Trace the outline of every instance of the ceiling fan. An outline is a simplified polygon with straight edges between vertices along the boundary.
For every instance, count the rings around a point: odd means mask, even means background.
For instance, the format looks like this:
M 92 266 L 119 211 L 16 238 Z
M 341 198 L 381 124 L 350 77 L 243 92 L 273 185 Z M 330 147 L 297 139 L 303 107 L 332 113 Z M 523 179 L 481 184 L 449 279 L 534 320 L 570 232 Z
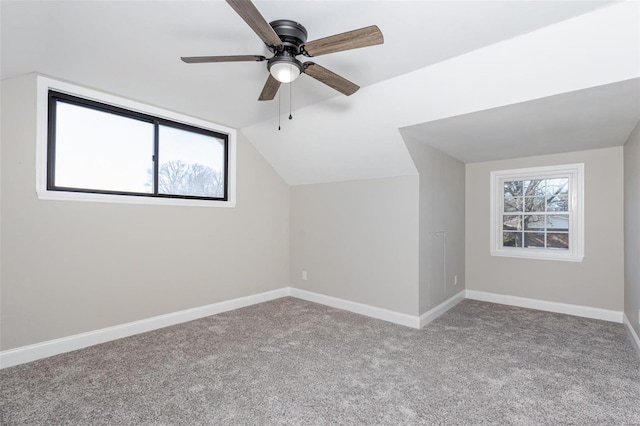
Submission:
M 261 39 L 274 56 L 268 59 L 260 55 L 246 55 L 181 57 L 182 61 L 189 63 L 205 63 L 254 61 L 258 62 L 267 61 L 267 67 L 270 73 L 266 83 L 259 97 L 260 101 L 272 100 L 278 91 L 281 84 L 293 82 L 302 72 L 319 81 L 348 96 L 356 92 L 360 87 L 348 80 L 313 62 L 300 62 L 296 57 L 300 55 L 311 57 L 342 51 L 382 44 L 384 40 L 381 31 L 375 25 L 307 42 L 307 32 L 304 26 L 294 21 L 283 19 L 268 23 L 250 0 L 225 0 Z

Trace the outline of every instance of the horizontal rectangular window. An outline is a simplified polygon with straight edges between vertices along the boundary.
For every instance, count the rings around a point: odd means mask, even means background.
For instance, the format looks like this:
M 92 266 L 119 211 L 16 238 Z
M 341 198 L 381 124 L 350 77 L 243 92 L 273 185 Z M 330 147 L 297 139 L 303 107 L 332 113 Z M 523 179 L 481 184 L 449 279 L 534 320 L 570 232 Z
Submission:
M 235 203 L 235 131 L 190 117 L 38 76 L 38 137 L 37 190 L 39 198 L 87 201 L 234 207 Z
M 583 254 L 583 164 L 574 165 L 543 167 L 492 172 L 491 205 L 491 254 L 496 256 L 581 261 Z
M 48 169 L 47 190 L 104 193 L 158 197 L 171 197 L 226 200 L 227 188 L 226 176 L 228 136 L 223 134 L 182 124 L 62 93 L 49 91 Z

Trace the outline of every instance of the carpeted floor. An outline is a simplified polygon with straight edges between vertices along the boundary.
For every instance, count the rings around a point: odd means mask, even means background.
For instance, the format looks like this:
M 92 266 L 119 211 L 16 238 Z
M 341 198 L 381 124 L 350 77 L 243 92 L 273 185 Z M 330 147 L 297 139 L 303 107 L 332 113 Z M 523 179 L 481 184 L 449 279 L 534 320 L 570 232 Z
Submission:
M 307 425 L 511 424 L 640 425 L 640 363 L 623 325 L 556 314 L 466 300 L 420 331 L 292 298 L 285 298 L 69 353 L 0 371 L 0 424 L 7 425 L 58 424 Z

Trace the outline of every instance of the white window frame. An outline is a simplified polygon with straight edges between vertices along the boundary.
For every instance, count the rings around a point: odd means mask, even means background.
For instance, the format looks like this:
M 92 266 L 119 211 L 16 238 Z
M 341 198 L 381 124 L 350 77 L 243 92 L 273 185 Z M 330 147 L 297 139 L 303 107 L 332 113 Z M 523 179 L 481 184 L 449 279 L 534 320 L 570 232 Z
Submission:
M 163 205 L 211 207 L 236 207 L 236 150 L 237 131 L 231 128 L 171 111 L 68 83 L 37 75 L 37 99 L 36 172 L 36 190 L 38 199 L 64 201 L 79 201 L 115 203 Z M 228 135 L 228 174 L 227 178 L 228 192 L 227 200 L 213 200 L 149 197 L 81 192 L 56 191 L 47 189 L 48 97 L 49 90 L 60 92 L 142 113 Z
M 584 257 L 584 164 L 574 164 L 491 171 L 490 252 L 492 256 L 498 256 L 518 258 L 582 262 Z M 569 178 L 569 250 L 564 250 L 536 248 L 503 247 L 503 226 L 502 219 L 504 196 L 504 182 L 509 181 L 561 178 Z

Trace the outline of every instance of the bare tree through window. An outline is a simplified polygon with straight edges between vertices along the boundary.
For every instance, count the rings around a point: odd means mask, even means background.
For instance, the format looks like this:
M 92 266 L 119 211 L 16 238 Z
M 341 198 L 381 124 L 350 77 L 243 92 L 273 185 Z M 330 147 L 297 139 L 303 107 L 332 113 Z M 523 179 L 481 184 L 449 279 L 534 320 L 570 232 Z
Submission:
M 567 178 L 554 178 L 552 179 L 520 180 L 504 182 L 503 246 L 508 247 L 548 248 L 569 249 L 569 221 L 568 188 L 569 182 Z
M 164 194 L 211 197 L 224 197 L 224 175 L 222 171 L 218 171 L 204 165 L 196 163 L 189 164 L 179 160 L 166 162 L 161 164 L 158 171 L 158 192 Z M 151 168 L 147 170 L 148 179 L 146 185 L 152 186 L 153 177 Z

